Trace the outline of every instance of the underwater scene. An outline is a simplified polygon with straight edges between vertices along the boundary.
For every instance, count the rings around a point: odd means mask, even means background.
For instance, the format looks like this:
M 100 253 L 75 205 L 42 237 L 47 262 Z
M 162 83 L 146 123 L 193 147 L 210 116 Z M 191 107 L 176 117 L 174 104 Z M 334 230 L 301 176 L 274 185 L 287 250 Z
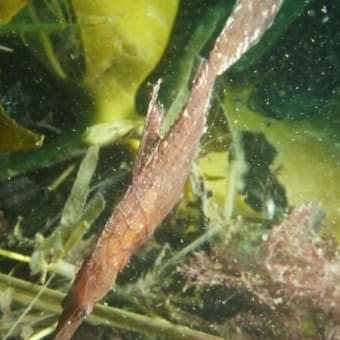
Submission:
M 0 339 L 13 339 L 198 339 L 206 340 L 229 339 L 340 339 L 340 2 L 329 0 L 39 0 L 0 0 Z

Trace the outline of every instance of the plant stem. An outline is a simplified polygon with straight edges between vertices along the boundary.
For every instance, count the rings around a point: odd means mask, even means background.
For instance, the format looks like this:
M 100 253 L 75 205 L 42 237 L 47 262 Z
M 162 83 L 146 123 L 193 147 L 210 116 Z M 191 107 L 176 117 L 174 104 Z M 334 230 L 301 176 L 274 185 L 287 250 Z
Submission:
M 174 324 L 160 317 L 154 318 L 126 311 L 118 308 L 106 306 L 102 304 L 98 304 L 95 308 L 93 312 L 87 320 L 92 324 L 104 324 L 123 329 L 149 335 L 160 336 L 175 339 L 202 340 L 222 340 L 222 338 L 213 335 L 188 328 L 184 326 Z M 60 315 L 61 309 L 60 303 L 64 297 L 64 293 L 46 287 L 41 293 L 43 286 L 35 284 L 7 275 L 0 273 L 0 290 L 4 290 L 10 287 L 14 290 L 13 298 L 17 302 L 25 305 L 29 304 L 40 292 L 40 296 L 34 304 L 34 308 L 55 313 Z

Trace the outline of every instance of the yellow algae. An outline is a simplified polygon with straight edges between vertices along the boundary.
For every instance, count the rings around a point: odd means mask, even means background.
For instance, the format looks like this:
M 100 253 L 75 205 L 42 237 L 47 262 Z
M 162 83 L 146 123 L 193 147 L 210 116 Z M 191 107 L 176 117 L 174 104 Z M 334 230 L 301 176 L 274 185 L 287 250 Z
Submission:
M 239 193 L 238 188 L 242 181 L 242 173 L 238 172 L 240 169 L 235 170 L 237 178 L 234 178 L 229 159 L 229 151 L 223 152 L 210 152 L 206 156 L 199 159 L 199 165 L 204 177 L 206 189 L 211 192 L 210 203 L 219 207 L 219 211 L 225 217 L 228 222 L 231 217 L 242 216 L 249 218 L 259 219 L 262 218 L 262 214 L 254 210 L 245 200 L 245 196 Z
M 94 97 L 97 108 L 95 122 L 100 123 L 115 120 L 134 118 L 134 98 L 138 87 L 159 61 L 166 46 L 173 22 L 175 18 L 179 0 L 164 1 L 156 0 L 148 0 L 120 1 L 102 0 L 96 1 L 72 0 L 78 21 L 81 26 L 80 32 L 84 51 L 86 71 L 84 77 L 84 82 Z
M 16 123 L 16 121 L 9 117 L 5 112 L 2 106 L 0 104 L 0 152 L 8 152 L 28 150 L 38 148 L 42 146 L 44 139 L 44 135 L 38 134 Z
M 5 24 L 11 21 L 11 20 L 28 2 L 28 0 L 1 0 L 0 3 L 0 24 Z
M 307 121 L 291 122 L 278 121 L 261 115 L 247 108 L 245 104 L 249 90 L 229 89 L 225 102 L 226 110 L 232 129 L 239 129 L 263 133 L 271 144 L 275 147 L 278 153 L 272 168 L 280 168 L 278 175 L 279 180 L 286 190 L 289 205 L 297 206 L 306 201 L 317 200 L 321 202 L 326 212 L 325 226 L 335 231 L 338 241 L 340 241 L 340 207 L 339 203 L 340 191 L 340 183 L 338 179 L 340 172 L 340 156 L 336 141 L 325 135 L 322 121 L 311 119 Z

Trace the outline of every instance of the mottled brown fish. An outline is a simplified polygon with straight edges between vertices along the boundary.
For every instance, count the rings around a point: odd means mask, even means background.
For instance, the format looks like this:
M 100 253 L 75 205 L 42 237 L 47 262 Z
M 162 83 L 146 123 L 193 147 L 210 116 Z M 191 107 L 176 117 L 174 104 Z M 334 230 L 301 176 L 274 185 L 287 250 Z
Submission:
M 165 137 L 161 138 L 160 133 L 163 117 L 162 109 L 157 105 L 157 96 L 160 84 L 154 85 L 142 139 L 133 171 L 132 180 L 119 204 L 115 208 L 95 246 L 83 263 L 63 304 L 63 311 L 57 327 L 55 339 L 70 339 L 83 320 L 92 310 L 96 302 L 103 298 L 111 288 L 118 274 L 126 265 L 131 257 L 150 236 L 178 201 L 195 155 L 197 145 L 203 133 L 211 94 L 215 79 L 239 59 L 251 46 L 255 44 L 272 22 L 283 0 L 238 0 L 211 52 L 208 60 L 201 61 L 196 73 L 188 99 L 178 118 Z

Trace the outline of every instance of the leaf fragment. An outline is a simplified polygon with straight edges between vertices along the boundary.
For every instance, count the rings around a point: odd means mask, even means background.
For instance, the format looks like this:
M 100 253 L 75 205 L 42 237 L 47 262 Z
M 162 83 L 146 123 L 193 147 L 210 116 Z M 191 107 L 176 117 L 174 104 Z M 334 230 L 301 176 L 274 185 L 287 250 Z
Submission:
M 2 106 L 0 104 L 0 152 L 7 152 L 20 151 L 32 149 L 42 146 L 44 138 L 44 135 L 34 133 L 34 132 L 21 126 L 8 116 L 6 114 Z

